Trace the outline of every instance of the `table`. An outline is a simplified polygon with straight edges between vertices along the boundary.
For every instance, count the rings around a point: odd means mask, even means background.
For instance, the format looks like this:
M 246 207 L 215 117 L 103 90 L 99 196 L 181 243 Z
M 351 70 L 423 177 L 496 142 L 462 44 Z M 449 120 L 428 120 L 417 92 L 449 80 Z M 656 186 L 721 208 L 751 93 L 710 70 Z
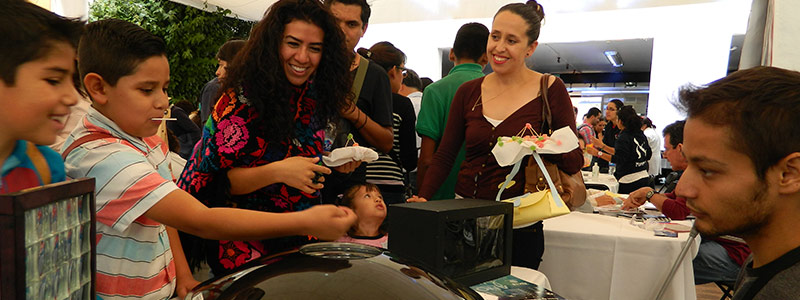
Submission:
M 619 183 L 613 175 L 609 174 L 600 173 L 597 180 L 592 180 L 591 172 L 582 171 L 583 179 L 586 184 L 598 184 L 607 186 L 611 192 L 616 193 L 618 192 Z
M 544 220 L 545 251 L 540 269 L 548 277 L 553 291 L 570 300 L 597 299 L 631 300 L 654 299 L 657 294 L 688 237 L 688 233 L 681 233 L 678 238 L 656 237 L 653 233 L 629 224 L 629 219 L 577 212 Z M 664 299 L 696 300 L 692 263 L 692 258 L 696 255 L 699 243 L 698 236 L 678 269 L 667 290 Z

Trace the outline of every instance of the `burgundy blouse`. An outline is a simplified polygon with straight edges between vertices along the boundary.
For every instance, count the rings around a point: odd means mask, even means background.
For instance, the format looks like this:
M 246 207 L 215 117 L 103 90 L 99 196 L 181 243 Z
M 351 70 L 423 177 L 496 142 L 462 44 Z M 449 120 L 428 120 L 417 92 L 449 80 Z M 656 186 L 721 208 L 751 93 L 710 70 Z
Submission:
M 500 167 L 491 152 L 499 136 L 514 136 L 529 122 L 537 132 L 541 132 L 542 120 L 542 102 L 540 96 L 524 105 L 508 117 L 495 128 L 483 116 L 482 105 L 473 108 L 481 92 L 482 77 L 465 83 L 459 88 L 453 99 L 450 110 L 448 120 L 442 140 L 434 156 L 433 162 L 424 177 L 424 182 L 419 193 L 421 197 L 429 199 L 436 191 L 447 176 L 462 143 L 466 145 L 466 157 L 459 170 L 455 193 L 464 197 L 494 200 L 501 184 L 514 166 Z M 568 125 L 577 134 L 573 107 L 565 86 L 559 78 L 548 89 L 552 120 L 552 131 Z M 571 174 L 578 172 L 583 162 L 581 149 L 577 148 L 569 153 L 554 155 L 541 155 L 544 159 L 558 165 L 559 169 Z M 515 177 L 512 185 L 503 192 L 502 199 L 513 197 L 523 194 L 525 178 L 522 168 Z M 525 156 L 523 163 L 524 168 L 530 156 Z

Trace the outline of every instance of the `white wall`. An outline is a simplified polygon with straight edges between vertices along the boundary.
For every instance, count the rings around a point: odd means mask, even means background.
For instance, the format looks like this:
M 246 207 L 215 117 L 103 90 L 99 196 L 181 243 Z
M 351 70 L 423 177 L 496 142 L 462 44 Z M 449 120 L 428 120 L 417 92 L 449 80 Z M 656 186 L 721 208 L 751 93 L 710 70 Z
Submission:
M 553 13 L 547 15 L 539 38 L 540 43 L 556 43 L 647 38 L 654 38 L 653 66 L 651 72 L 650 117 L 659 128 L 682 118 L 669 101 L 679 87 L 689 82 L 704 84 L 724 76 L 727 69 L 728 52 L 732 34 L 745 34 L 751 0 L 728 0 L 686 5 L 579 12 Z M 441 64 L 438 48 L 451 47 L 457 29 L 463 24 L 469 22 L 481 22 L 491 29 L 491 19 L 481 18 L 381 24 L 371 24 L 358 46 L 367 48 L 379 41 L 390 41 L 408 55 L 406 66 L 418 72 L 422 77 L 426 76 L 435 80 L 440 78 Z

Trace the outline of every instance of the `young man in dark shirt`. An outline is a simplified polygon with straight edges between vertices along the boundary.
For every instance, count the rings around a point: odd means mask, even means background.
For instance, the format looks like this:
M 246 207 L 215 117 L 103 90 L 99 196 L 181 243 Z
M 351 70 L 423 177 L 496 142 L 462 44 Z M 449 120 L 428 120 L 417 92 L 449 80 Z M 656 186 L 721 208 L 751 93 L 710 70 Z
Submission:
M 341 117 L 347 122 L 339 122 L 337 132 L 334 137 L 326 137 L 326 143 L 330 142 L 330 150 L 344 146 L 347 134 L 352 132 L 354 140 L 363 146 L 373 148 L 382 153 L 388 153 L 393 147 L 392 114 L 392 100 L 390 82 L 387 74 L 381 67 L 364 59 L 355 52 L 351 68 L 354 77 L 358 80 L 357 72 L 361 63 L 368 63 L 363 82 L 354 106 L 341 112 Z M 326 0 L 325 4 L 337 19 L 346 39 L 347 47 L 354 50 L 359 41 L 366 31 L 371 10 L 366 0 Z M 353 184 L 366 182 L 366 166 L 362 164 L 355 168 L 352 173 L 344 174 L 336 172 L 326 177 L 326 183 L 322 193 L 324 202 L 333 203 L 344 190 Z M 354 81 L 354 85 L 360 84 Z
M 796 279 L 800 277 L 800 204 L 800 128 L 795 123 L 800 117 L 800 73 L 772 67 L 757 67 L 736 72 L 703 88 L 684 88 L 680 94 L 680 103 L 688 115 L 684 133 L 683 152 L 689 163 L 676 188 L 677 196 L 686 198 L 688 207 L 696 218 L 695 227 L 701 234 L 713 236 L 729 234 L 742 237 L 753 251 L 739 275 L 733 299 L 797 299 L 800 289 Z

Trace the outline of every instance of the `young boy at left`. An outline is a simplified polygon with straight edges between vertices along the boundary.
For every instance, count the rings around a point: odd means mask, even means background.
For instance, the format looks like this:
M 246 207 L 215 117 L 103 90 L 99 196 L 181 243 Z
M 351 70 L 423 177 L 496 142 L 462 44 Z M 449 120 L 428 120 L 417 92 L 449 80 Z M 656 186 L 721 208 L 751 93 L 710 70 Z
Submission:
M 65 179 L 64 165 L 59 155 L 46 146 L 55 142 L 57 133 L 63 128 L 64 119 L 69 112 L 69 107 L 77 103 L 77 99 L 72 77 L 75 67 L 76 47 L 84 26 L 82 22 L 61 17 L 34 4 L 22 1 L 0 1 L 0 167 L 0 194 L 10 193 Z

